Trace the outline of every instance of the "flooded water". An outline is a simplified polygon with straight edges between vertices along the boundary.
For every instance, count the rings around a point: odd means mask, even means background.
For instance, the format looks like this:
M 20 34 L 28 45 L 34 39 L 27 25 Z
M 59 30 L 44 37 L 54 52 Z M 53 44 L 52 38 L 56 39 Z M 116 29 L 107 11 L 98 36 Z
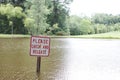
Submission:
M 30 56 L 29 53 L 30 40 L 28 39 L 24 39 L 20 38 L 18 39 L 14 39 L 10 38 L 12 39 L 0 39 L 0 80 L 120 80 L 120 40 L 116 40 L 108 39 L 110 40 L 104 39 L 103 40 L 97 39 L 84 39 L 64 38 L 52 38 L 51 41 L 51 49 L 49 57 L 42 57 L 41 71 L 40 75 L 37 75 L 36 72 L 36 57 Z

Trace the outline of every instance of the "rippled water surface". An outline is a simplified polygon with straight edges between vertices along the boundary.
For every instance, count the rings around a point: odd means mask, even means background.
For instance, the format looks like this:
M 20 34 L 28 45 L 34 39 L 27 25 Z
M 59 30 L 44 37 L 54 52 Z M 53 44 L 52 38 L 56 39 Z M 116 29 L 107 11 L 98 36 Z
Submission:
M 120 80 L 120 40 L 112 40 L 102 39 L 104 40 L 96 39 L 84 39 L 64 38 L 52 38 L 51 41 L 51 49 L 49 57 L 42 57 L 41 70 L 41 71 L 40 75 L 37 75 L 36 72 L 36 57 L 30 56 L 29 53 L 30 40 L 28 38 L 26 39 L 18 38 L 20 39 L 14 39 L 10 38 L 12 39 L 0 39 L 0 80 Z

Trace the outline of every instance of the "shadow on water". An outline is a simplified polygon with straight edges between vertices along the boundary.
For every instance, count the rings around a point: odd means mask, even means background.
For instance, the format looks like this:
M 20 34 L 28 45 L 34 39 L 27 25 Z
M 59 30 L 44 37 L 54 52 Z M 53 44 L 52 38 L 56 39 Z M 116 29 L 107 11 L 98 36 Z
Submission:
M 119 50 L 120 45 L 120 41 L 118 40 L 113 40 L 85 39 L 64 38 L 52 38 L 51 41 L 51 52 L 49 57 L 42 57 L 41 66 L 41 70 L 40 74 L 37 74 L 36 71 L 36 59 L 38 58 L 29 55 L 29 50 L 30 42 L 28 38 L 20 38 L 18 39 L 0 39 L 0 47 L 1 45 L 0 52 L 0 80 L 120 80 L 120 75 L 119 77 L 120 71 L 120 62 L 119 64 L 120 58 L 120 48 Z

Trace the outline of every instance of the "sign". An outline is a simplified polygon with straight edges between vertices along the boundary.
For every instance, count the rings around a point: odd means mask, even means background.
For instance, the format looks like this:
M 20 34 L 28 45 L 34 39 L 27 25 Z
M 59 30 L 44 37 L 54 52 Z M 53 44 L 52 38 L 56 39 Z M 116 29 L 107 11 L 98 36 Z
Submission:
M 41 56 L 45 57 L 49 56 L 50 50 L 50 38 L 49 37 L 39 36 L 32 36 L 30 42 L 30 55 L 33 56 Z

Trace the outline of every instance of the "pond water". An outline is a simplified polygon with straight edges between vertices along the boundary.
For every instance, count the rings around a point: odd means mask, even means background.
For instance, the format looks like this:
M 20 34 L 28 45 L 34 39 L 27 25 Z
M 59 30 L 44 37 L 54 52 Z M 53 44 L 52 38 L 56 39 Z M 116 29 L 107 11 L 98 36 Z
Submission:
M 40 75 L 36 74 L 36 60 L 37 58 L 33 56 L 30 56 L 29 53 L 30 39 L 26 38 L 13 38 L 9 39 L 0 39 L 0 80 L 120 80 L 120 40 L 104 39 L 88 39 L 60 38 L 52 38 L 51 41 L 51 48 L 49 57 L 42 57 L 41 67 L 41 71 Z

